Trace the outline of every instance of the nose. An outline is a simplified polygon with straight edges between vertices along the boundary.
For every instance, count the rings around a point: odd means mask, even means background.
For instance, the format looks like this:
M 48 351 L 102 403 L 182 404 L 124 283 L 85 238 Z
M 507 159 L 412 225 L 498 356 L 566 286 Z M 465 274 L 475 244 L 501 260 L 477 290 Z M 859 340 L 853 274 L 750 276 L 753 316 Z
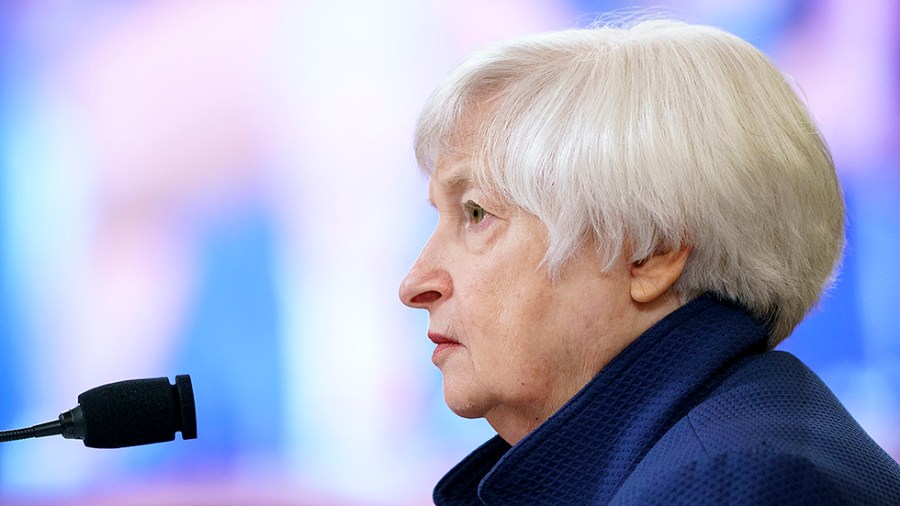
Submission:
M 452 293 L 452 280 L 450 274 L 443 266 L 445 261 L 440 254 L 436 254 L 438 250 L 430 239 L 416 261 L 400 284 L 399 297 L 404 304 L 413 308 L 429 309 L 437 302 L 449 298 Z

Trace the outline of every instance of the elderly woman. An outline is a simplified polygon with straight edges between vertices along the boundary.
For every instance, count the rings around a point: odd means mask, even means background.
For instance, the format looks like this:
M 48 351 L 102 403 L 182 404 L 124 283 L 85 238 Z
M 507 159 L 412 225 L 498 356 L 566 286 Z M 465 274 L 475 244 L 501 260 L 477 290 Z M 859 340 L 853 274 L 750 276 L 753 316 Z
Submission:
M 608 27 L 543 34 L 498 44 L 469 58 L 445 79 L 424 108 L 416 134 L 416 153 L 422 170 L 430 177 L 429 199 L 439 214 L 439 224 L 399 289 L 404 304 L 429 311 L 428 337 L 437 345 L 431 360 L 442 370 L 445 401 L 460 417 L 485 417 L 498 434 L 448 473 L 434 491 L 437 505 L 462 504 L 833 504 L 900 505 L 900 468 L 854 421 L 822 381 L 791 354 L 771 350 L 802 320 L 828 284 L 842 251 L 844 208 L 834 167 L 825 143 L 785 78 L 752 45 L 717 29 L 667 21 L 646 21 L 625 29 Z

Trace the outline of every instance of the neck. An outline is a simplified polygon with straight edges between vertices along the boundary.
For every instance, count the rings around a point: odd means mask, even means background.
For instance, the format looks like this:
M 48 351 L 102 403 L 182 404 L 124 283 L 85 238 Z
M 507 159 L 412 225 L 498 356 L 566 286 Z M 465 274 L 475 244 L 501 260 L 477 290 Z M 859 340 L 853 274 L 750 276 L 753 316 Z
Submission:
M 555 385 L 547 386 L 550 390 L 540 398 L 514 403 L 502 403 L 485 414 L 485 418 L 502 439 L 512 446 L 516 444 L 548 419 L 589 383 L 608 363 L 656 323 L 682 305 L 678 298 L 668 294 L 649 303 L 634 305 L 633 328 L 629 331 L 623 333 L 623 338 L 610 340 L 615 342 L 600 343 L 599 349 L 588 356 L 592 357 L 582 364 L 573 363 L 568 371 L 560 372 Z
M 564 400 L 552 403 L 542 403 L 541 408 L 530 407 L 520 407 L 502 406 L 494 409 L 485 415 L 485 418 L 499 436 L 509 444 L 514 445 L 534 430 L 556 412 L 565 402 Z

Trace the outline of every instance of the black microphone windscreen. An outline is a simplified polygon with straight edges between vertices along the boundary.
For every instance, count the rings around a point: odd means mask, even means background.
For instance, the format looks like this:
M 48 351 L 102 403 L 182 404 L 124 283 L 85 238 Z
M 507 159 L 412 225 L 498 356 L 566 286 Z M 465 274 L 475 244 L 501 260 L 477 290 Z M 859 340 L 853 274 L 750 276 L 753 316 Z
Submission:
M 189 376 L 176 376 L 176 386 L 170 385 L 167 378 L 128 380 L 96 387 L 79 395 L 78 402 L 82 409 L 85 429 L 84 440 L 85 446 L 97 448 L 115 448 L 169 441 L 174 439 L 176 431 L 181 431 L 183 439 L 196 438 L 196 419 L 192 389 Z

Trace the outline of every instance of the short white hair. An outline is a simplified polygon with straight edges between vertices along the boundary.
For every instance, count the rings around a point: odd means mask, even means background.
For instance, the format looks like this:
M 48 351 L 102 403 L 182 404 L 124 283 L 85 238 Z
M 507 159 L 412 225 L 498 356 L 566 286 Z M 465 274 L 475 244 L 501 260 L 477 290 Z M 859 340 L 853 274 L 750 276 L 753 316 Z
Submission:
M 471 155 L 474 177 L 514 204 L 539 217 L 548 229 L 549 246 L 545 261 L 555 273 L 591 233 L 601 246 L 604 270 L 628 252 L 634 262 L 688 243 L 693 248 L 674 290 L 683 303 L 708 291 L 741 304 L 770 323 L 770 347 L 784 339 L 816 303 L 831 279 L 842 254 L 844 210 L 841 192 L 829 150 L 806 109 L 785 78 L 762 53 L 747 42 L 718 28 L 654 19 L 625 27 L 609 26 L 538 34 L 496 44 L 469 57 L 444 80 L 426 104 L 416 128 L 415 149 L 420 168 L 430 176 L 441 157 L 460 147 L 459 133 L 472 128 L 462 147 Z M 465 127 L 475 117 L 480 124 Z

